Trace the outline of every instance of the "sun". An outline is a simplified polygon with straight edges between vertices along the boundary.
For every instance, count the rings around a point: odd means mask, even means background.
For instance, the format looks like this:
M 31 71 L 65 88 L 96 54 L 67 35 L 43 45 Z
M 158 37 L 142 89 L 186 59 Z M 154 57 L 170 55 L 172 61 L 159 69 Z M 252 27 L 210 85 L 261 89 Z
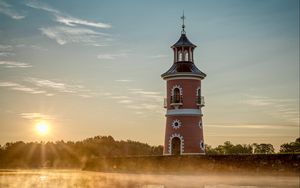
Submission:
M 43 121 L 39 122 L 36 124 L 36 130 L 40 135 L 44 135 L 48 133 L 49 131 L 49 126 L 47 122 Z

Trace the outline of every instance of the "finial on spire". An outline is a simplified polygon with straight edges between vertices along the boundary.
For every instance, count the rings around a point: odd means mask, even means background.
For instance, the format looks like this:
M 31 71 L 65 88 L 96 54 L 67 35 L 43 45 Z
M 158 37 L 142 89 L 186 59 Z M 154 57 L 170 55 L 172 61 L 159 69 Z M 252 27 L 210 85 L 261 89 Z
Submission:
M 184 21 L 186 17 L 184 15 L 184 11 L 183 9 L 183 14 L 181 18 L 182 20 L 182 32 L 180 33 L 185 34 L 185 26 Z

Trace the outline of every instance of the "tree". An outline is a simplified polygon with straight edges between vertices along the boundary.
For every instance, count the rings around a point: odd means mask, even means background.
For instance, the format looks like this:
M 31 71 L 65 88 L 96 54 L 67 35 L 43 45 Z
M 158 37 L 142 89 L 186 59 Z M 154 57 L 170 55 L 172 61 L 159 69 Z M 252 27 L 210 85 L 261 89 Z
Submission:
M 300 137 L 296 139 L 295 142 L 287 143 L 281 145 L 280 148 L 280 153 L 300 153 Z
M 219 151 L 214 148 L 212 148 L 212 146 L 205 144 L 205 153 L 209 155 L 216 155 L 221 154 Z
M 274 152 L 274 148 L 272 144 L 267 144 L 263 143 L 259 144 L 256 143 L 252 144 L 252 145 L 254 149 L 254 153 L 257 154 L 273 154 Z
M 233 145 L 230 141 L 226 141 L 225 143 L 224 141 L 224 145 L 220 145 L 216 148 L 214 149 L 210 148 L 210 152 L 212 153 L 221 154 L 252 154 L 252 146 L 250 145 L 243 144 L 242 146 L 241 144 Z

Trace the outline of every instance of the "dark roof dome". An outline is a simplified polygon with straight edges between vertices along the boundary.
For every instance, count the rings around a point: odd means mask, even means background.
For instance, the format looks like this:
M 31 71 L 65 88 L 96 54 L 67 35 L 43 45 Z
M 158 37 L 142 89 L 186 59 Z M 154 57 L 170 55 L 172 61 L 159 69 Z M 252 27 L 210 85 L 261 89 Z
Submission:
M 206 74 L 201 71 L 196 67 L 194 63 L 184 61 L 182 62 L 177 62 L 172 65 L 172 66 L 168 71 L 161 75 L 164 78 L 178 76 L 184 74 L 201 78 L 202 79 L 206 77 Z
M 194 44 L 190 42 L 185 33 L 182 33 L 180 38 L 172 47 L 172 48 L 184 46 L 190 46 L 195 48 L 197 46 L 195 45 Z

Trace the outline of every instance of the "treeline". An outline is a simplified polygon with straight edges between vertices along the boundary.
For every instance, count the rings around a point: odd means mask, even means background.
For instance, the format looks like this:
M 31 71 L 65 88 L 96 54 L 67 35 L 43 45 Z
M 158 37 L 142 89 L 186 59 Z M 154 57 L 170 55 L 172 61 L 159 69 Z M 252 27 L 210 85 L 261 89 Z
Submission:
M 0 168 L 39 168 L 43 167 L 64 168 L 81 168 L 85 163 L 89 159 L 97 157 L 113 157 L 136 156 L 146 156 L 163 155 L 163 146 L 151 146 L 147 144 L 130 140 L 124 141 L 117 141 L 111 136 L 97 136 L 95 137 L 86 139 L 82 141 L 72 142 L 70 141 L 66 142 L 62 141 L 52 142 L 33 142 L 25 143 L 21 141 L 6 144 L 0 147 Z M 239 144 L 235 145 L 228 141 L 221 145 L 214 148 L 206 144 L 206 153 L 213 155 L 249 154 L 271 154 L 275 153 L 274 148 L 271 144 L 261 144 L 243 145 Z M 300 137 L 294 141 L 296 142 L 286 143 L 281 145 L 279 153 L 300 153 Z
M 222 155 L 243 154 L 274 154 L 275 150 L 272 144 L 267 144 L 263 143 L 259 144 L 255 143 L 251 144 L 242 144 L 244 145 L 239 144 L 235 145 L 230 142 L 231 141 L 227 141 L 222 145 L 220 145 L 215 148 L 210 147 L 212 146 L 206 145 L 205 151 L 206 149 L 206 154 L 218 155 Z M 280 149 L 279 153 L 300 153 L 300 137 L 294 141 L 294 142 L 282 144 L 280 147 Z
M 33 142 L 25 143 L 21 141 L 6 144 L 0 148 L 0 168 L 38 168 L 42 167 L 65 168 L 80 168 L 88 158 L 99 157 L 110 157 L 140 155 L 138 156 L 147 155 L 161 155 L 163 151 L 163 146 L 151 146 L 147 144 L 130 140 L 124 141 L 117 141 L 111 136 L 98 136 L 86 139 L 82 141 L 72 142 L 70 141 L 66 142 L 62 141 L 52 142 Z

